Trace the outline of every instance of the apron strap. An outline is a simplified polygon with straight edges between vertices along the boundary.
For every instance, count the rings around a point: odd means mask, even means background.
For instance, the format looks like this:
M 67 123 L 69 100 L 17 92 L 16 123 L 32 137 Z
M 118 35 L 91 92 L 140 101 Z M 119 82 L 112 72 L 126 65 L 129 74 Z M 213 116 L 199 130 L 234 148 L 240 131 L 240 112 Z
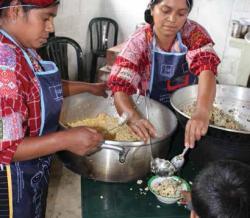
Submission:
M 11 174 L 11 170 L 9 165 L 5 166 L 6 165 L 1 165 L 0 174 L 0 218 L 13 218 L 13 214 L 12 193 L 12 185 Z

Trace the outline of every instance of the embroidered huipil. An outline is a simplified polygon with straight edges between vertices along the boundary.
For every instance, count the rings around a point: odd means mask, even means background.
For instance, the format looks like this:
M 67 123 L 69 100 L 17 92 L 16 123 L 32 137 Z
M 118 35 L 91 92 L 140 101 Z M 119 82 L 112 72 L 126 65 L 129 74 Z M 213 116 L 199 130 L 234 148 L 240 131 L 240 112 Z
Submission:
M 136 93 L 137 88 L 141 90 L 144 84 L 147 84 L 150 79 L 151 57 L 151 53 L 153 36 L 153 31 L 150 25 L 145 25 L 137 30 L 128 40 L 124 45 L 123 49 L 117 57 L 110 74 L 108 82 L 108 85 L 112 92 L 122 91 L 130 95 Z M 217 72 L 217 67 L 220 61 L 213 48 L 214 43 L 209 35 L 204 28 L 197 23 L 188 19 L 181 31 L 180 30 L 183 43 L 187 46 L 188 50 L 186 57 L 187 62 L 190 70 L 194 75 L 199 76 L 200 73 L 205 70 L 211 70 L 216 76 Z M 171 50 L 173 52 L 178 50 L 178 41 L 176 40 L 173 44 Z
M 10 164 L 17 147 L 22 141 L 25 136 L 38 136 L 41 122 L 40 107 L 40 98 L 38 82 L 28 64 L 24 58 L 23 54 L 19 48 L 2 35 L 0 33 L 0 164 Z M 32 59 L 35 70 L 39 70 L 40 66 Z

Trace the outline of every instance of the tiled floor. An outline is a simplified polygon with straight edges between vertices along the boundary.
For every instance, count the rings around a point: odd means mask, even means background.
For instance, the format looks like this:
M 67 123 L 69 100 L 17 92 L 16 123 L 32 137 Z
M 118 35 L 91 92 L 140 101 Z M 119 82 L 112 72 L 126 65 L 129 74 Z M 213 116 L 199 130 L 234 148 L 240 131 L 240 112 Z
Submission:
M 46 218 L 81 218 L 81 199 L 80 192 L 81 194 L 80 183 L 80 176 L 70 171 L 57 162 L 56 167 L 52 167 L 51 179 L 50 181 L 48 197 L 47 204 Z

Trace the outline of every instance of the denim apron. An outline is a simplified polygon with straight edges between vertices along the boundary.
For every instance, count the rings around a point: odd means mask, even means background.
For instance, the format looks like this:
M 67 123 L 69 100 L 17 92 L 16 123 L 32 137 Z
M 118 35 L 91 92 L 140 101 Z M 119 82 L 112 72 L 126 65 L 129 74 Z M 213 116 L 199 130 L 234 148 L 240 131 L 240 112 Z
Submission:
M 149 90 L 150 98 L 154 99 L 158 101 L 167 106 L 170 106 L 170 97 L 173 92 L 178 89 L 195 83 L 196 81 L 196 76 L 189 71 L 188 64 L 186 60 L 187 48 L 182 42 L 181 35 L 178 31 L 177 38 L 179 46 L 180 52 L 165 52 L 156 48 L 156 40 L 154 35 L 152 47 L 152 56 L 151 77 Z
M 46 202 L 49 178 L 49 172 L 53 156 L 50 155 L 27 161 L 21 161 L 10 164 L 12 185 L 11 189 L 13 205 L 13 218 L 41 218 L 45 217 Z M 61 108 L 63 96 L 62 93 L 62 88 L 60 74 L 55 64 L 49 61 L 38 61 L 42 69 L 40 72 L 36 72 L 28 55 L 22 48 L 21 49 L 26 60 L 33 71 L 39 84 L 41 100 L 41 125 L 39 135 L 40 136 L 56 131 L 58 127 L 59 116 Z M 18 46 L 16 42 L 5 32 L 1 30 L 1 33 Z M 30 49 L 29 52 L 33 57 L 37 59 L 36 54 Z

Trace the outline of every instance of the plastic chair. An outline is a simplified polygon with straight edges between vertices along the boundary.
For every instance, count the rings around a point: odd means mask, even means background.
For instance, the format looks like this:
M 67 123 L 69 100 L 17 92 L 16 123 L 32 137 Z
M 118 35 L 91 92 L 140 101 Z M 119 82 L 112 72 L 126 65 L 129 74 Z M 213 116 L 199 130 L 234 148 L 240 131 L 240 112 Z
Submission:
M 76 61 L 77 65 L 77 80 L 83 81 L 84 79 L 84 58 L 83 52 L 79 44 L 74 40 L 70 38 L 66 37 L 60 37 L 56 36 L 48 40 L 47 44 L 46 45 L 46 49 L 47 55 L 49 60 L 54 61 L 57 65 L 61 73 L 61 78 L 65 80 L 69 80 L 70 79 L 69 64 L 69 57 L 73 57 L 73 55 L 68 51 L 74 51 L 77 59 Z
M 95 76 L 97 68 L 97 62 L 99 57 L 106 57 L 106 50 L 111 47 L 117 45 L 118 29 L 118 24 L 112 19 L 104 17 L 97 17 L 92 19 L 89 23 L 90 38 L 90 42 L 92 57 L 92 62 L 90 76 L 90 81 L 93 82 L 95 81 Z

